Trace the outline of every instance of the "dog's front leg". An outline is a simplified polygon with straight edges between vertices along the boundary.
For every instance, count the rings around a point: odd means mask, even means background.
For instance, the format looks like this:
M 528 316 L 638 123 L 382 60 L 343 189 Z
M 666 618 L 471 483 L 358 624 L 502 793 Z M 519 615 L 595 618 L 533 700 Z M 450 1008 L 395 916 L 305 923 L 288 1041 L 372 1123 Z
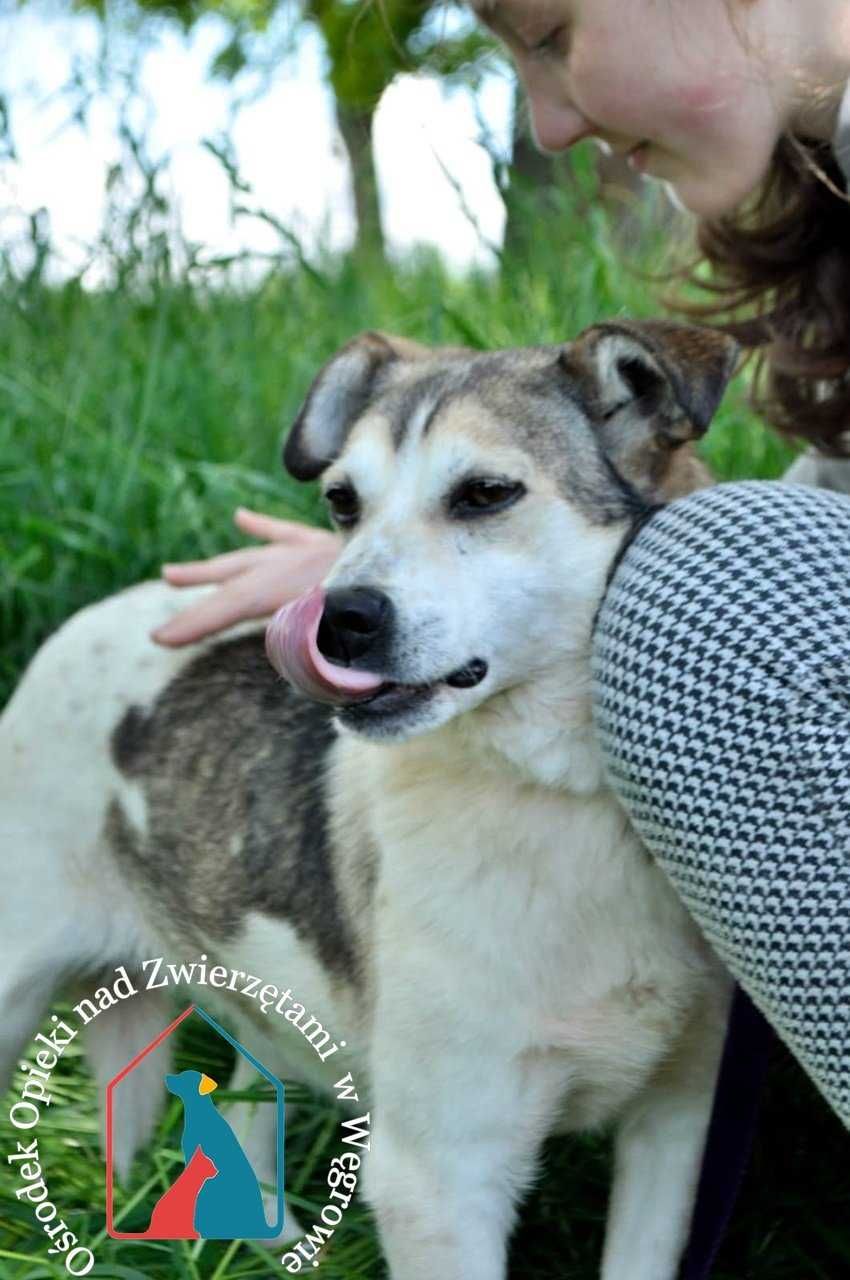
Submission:
M 364 1172 L 363 1190 L 375 1213 L 392 1280 L 504 1280 L 508 1243 L 519 1201 L 532 1179 L 537 1154 L 564 1086 L 563 1067 L 502 1054 L 491 1024 L 489 1041 L 454 1021 L 457 1010 L 430 1008 L 418 1027 L 411 1027 L 409 1006 L 406 1018 L 383 1022 L 373 1044 L 374 1115 L 371 1148 Z
M 615 1146 L 615 1166 L 601 1276 L 603 1280 L 674 1280 L 686 1240 L 692 1212 L 711 1107 L 721 1045 L 721 1035 L 708 1032 L 690 1052 L 671 1067 L 633 1103 L 619 1125 Z

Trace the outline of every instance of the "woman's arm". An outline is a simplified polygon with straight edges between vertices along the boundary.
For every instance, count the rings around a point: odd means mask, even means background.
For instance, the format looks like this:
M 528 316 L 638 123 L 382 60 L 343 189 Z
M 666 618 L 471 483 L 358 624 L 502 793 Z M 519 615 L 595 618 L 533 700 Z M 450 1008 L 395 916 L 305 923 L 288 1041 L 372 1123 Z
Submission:
M 639 832 L 717 953 L 850 1128 L 850 734 L 850 502 L 846 496 L 786 483 L 752 481 L 715 486 L 662 507 L 638 532 L 613 575 L 598 615 L 594 641 L 595 719 L 610 781 Z

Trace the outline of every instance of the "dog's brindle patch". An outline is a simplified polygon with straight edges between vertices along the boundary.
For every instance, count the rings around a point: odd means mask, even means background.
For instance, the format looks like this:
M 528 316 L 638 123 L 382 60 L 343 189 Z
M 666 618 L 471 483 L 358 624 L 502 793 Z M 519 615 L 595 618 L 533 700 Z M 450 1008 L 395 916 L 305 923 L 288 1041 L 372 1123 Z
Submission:
M 335 738 L 328 710 L 302 698 L 278 678 L 265 657 L 261 632 L 216 644 L 191 661 L 161 693 L 148 711 L 132 706 L 112 733 L 112 754 L 118 769 L 143 787 L 148 817 L 146 834 L 137 832 L 118 801 L 113 799 L 106 820 L 105 837 L 126 870 L 185 933 L 207 941 L 229 941 L 237 935 L 248 912 L 256 911 L 286 919 L 335 978 L 359 985 L 360 959 L 337 879 L 330 848 L 324 780 L 328 751 Z

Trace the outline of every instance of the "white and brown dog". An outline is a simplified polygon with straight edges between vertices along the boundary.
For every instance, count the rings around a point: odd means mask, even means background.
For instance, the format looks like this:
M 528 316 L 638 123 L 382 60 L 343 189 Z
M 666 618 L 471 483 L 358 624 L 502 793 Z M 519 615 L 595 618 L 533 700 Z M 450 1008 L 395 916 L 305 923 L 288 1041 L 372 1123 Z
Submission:
M 133 587 L 72 617 L 37 653 L 0 721 L 0 814 L 3 867 L 0 982 L 0 1075 L 3 1081 L 61 985 L 163 952 L 176 961 L 207 954 L 225 966 L 281 979 L 348 1047 L 326 1067 L 282 1019 L 259 1016 L 241 1035 L 277 1074 L 328 1087 L 350 1065 L 368 1085 L 374 1128 L 363 1180 L 394 1280 L 502 1280 L 509 1235 L 547 1134 L 610 1125 L 616 1129 L 616 1168 L 601 1275 L 607 1280 L 672 1280 L 689 1222 L 726 1017 L 730 983 L 607 787 L 591 721 L 589 650 L 594 617 L 619 549 L 647 508 L 711 482 L 689 444 L 706 430 L 735 363 L 735 344 L 714 332 L 664 324 L 618 322 L 594 327 L 570 344 L 476 354 L 367 333 L 344 348 L 320 371 L 286 444 L 285 463 L 299 479 L 319 478 L 346 545 L 326 581 L 269 628 L 269 655 L 296 687 L 284 685 L 266 660 L 262 627 L 249 626 L 176 653 L 151 644 L 147 633 L 187 604 L 187 595 L 156 581 Z M 152 997 L 124 1002 L 90 1024 L 92 1066 L 103 1081 L 165 1020 Z M 124 1166 L 149 1131 L 159 1096 L 155 1080 L 120 1158 Z M 243 1000 L 228 1009 L 241 1027 Z

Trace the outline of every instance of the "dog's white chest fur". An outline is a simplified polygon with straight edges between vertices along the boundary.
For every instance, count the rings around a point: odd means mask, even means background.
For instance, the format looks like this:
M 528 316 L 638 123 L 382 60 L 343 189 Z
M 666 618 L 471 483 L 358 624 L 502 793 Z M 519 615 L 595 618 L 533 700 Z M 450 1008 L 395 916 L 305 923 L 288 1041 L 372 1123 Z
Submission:
M 516 767 L 493 756 L 471 769 L 468 745 L 451 729 L 390 749 L 353 744 L 349 761 L 343 739 L 337 766 L 347 788 L 362 787 L 371 797 L 369 822 L 380 851 L 372 952 L 377 1006 L 393 1010 L 387 1025 L 402 1017 L 406 1035 L 435 1052 L 474 1051 L 487 1045 L 501 1057 L 519 1061 L 544 1060 L 562 1077 L 571 1099 L 562 1127 L 578 1128 L 604 1121 L 643 1083 L 682 1030 L 684 1010 L 692 1005 L 696 982 L 706 977 L 702 944 L 663 877 L 636 840 L 608 790 L 578 796 L 527 781 Z

